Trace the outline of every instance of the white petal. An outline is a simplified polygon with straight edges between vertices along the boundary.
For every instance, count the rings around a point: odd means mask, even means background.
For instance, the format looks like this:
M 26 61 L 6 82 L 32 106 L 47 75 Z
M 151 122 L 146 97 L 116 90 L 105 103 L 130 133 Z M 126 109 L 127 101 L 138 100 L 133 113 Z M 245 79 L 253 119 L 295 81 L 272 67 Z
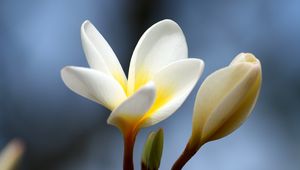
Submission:
M 188 57 L 187 46 L 186 41 L 183 33 L 179 26 L 174 21 L 170 20 L 164 20 L 155 24 L 148 29 L 143 35 L 140 39 L 134 51 L 130 64 L 128 82 L 128 95 L 132 94 L 143 85 L 152 79 L 153 75 L 163 68 L 165 66 L 171 63 L 180 59 L 184 59 Z
M 94 26 L 93 24 L 88 21 L 86 21 L 82 24 L 81 29 L 81 37 L 83 49 L 85 53 L 88 62 L 91 68 L 92 68 L 105 73 L 109 75 L 111 75 L 121 84 L 124 89 L 128 87 L 126 87 L 127 82 L 126 77 L 118 60 L 115 54 L 107 42 L 104 38 L 97 30 Z
M 160 71 L 155 75 L 153 80 L 155 84 L 157 91 L 157 96 L 155 102 L 147 114 L 147 116 L 144 121 L 142 126 L 145 127 L 155 124 L 167 118 L 179 108 L 185 100 L 196 84 L 200 77 L 202 73 L 204 66 L 204 62 L 199 59 L 185 59 L 183 60 L 177 61 L 167 66 Z
M 118 82 L 110 76 L 98 71 L 92 69 L 79 67 L 68 66 L 61 69 L 61 75 L 63 80 L 67 87 L 68 87 L 73 91 L 78 94 L 100 104 L 106 107 L 111 110 L 115 108 L 127 98 L 122 88 Z
M 112 112 L 107 121 L 108 124 L 112 124 L 121 129 L 124 130 L 130 126 L 132 126 L 136 125 L 152 105 L 155 99 L 156 90 L 153 82 L 150 82 L 141 88 L 133 95 L 126 100 L 118 107 Z

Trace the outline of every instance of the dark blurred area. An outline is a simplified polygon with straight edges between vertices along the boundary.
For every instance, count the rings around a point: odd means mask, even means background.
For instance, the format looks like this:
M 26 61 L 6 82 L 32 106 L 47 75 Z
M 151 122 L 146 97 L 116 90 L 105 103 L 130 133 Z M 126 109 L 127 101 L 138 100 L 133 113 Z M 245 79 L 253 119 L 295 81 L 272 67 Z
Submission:
M 209 143 L 186 165 L 185 169 L 192 170 L 204 169 L 217 170 L 283 170 L 300 170 L 300 76 L 300 0 L 236 0 L 220 1 L 198 0 L 167 0 L 163 1 L 155 0 L 108 1 L 102 0 L 71 1 L 71 0 L 34 1 L 0 0 L 0 7 L 0 150 L 13 138 L 20 138 L 26 143 L 26 151 L 21 166 L 21 170 L 111 170 L 122 169 L 122 136 L 116 128 L 105 123 L 110 112 L 103 107 L 71 92 L 63 83 L 60 77 L 60 69 L 67 65 L 88 66 L 81 47 L 80 34 L 80 24 L 88 18 L 98 29 L 114 49 L 125 71 L 127 72 L 132 52 L 139 38 L 146 29 L 160 20 L 168 18 L 177 22 L 184 31 L 189 48 L 189 56 L 204 59 L 206 66 L 205 71 L 197 85 L 184 105 L 170 118 L 150 128 L 144 129 L 138 137 L 135 149 L 135 162 L 138 169 L 143 144 L 149 131 L 162 127 L 165 131 L 165 144 L 161 169 L 169 169 L 184 148 L 190 134 L 193 105 L 196 93 L 203 79 L 215 70 L 225 66 L 240 52 L 251 52 L 261 60 L 263 71 L 263 83 L 260 98 L 251 116 L 241 128 L 226 138 Z

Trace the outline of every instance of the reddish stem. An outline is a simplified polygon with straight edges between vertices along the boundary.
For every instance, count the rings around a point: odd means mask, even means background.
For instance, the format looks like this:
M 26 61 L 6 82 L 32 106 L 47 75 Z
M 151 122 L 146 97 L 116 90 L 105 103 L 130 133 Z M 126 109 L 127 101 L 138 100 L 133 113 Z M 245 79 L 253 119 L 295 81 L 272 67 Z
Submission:
M 137 133 L 138 132 L 132 132 L 124 134 L 124 149 L 123 166 L 123 170 L 134 170 L 133 153 L 134 146 Z
M 171 170 L 181 170 L 188 161 L 196 154 L 200 147 L 201 146 L 197 147 L 191 147 L 189 143 L 186 146 L 184 151 L 183 152 L 174 164 Z

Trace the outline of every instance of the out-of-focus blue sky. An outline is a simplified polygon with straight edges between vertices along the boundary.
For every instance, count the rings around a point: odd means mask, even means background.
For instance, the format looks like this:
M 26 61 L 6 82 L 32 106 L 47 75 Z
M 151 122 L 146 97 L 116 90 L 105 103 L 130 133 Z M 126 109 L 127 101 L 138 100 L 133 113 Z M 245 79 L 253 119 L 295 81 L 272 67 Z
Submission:
M 88 66 L 81 47 L 79 28 L 82 22 L 88 18 L 96 26 L 113 48 L 126 72 L 127 72 L 131 54 L 141 34 L 154 23 L 165 18 L 173 19 L 180 25 L 186 36 L 190 57 L 202 58 L 206 64 L 204 74 L 185 104 L 170 118 L 150 128 L 144 129 L 138 137 L 135 149 L 135 160 L 137 169 L 139 169 L 140 156 L 145 139 L 149 131 L 162 127 L 165 131 L 165 144 L 161 169 L 169 169 L 183 149 L 190 134 L 193 105 L 195 94 L 204 78 L 215 70 L 225 66 L 240 52 L 252 52 L 261 60 L 263 69 L 263 83 L 260 98 L 251 116 L 242 127 L 226 138 L 206 144 L 186 166 L 187 170 L 207 169 L 212 170 L 270 170 L 298 170 L 300 166 L 300 124 L 300 55 L 300 0 L 246 0 L 212 1 L 206 0 L 124 1 L 119 0 L 105 1 L 86 0 L 82 1 L 61 0 L 43 1 L 34 1 L 0 0 L 0 149 L 11 139 L 17 137 L 25 141 L 28 148 L 20 169 L 27 170 L 93 170 L 98 169 L 113 170 L 122 168 L 122 137 L 116 128 L 105 124 L 110 111 L 73 93 L 64 85 L 60 77 L 60 69 L 66 65 Z

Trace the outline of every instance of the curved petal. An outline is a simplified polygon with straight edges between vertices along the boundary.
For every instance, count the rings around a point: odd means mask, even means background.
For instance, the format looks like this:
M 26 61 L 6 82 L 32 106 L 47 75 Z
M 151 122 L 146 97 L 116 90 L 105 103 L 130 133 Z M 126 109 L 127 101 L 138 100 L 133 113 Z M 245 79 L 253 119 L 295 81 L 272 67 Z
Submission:
M 183 59 L 185 60 L 180 60 L 173 63 L 167 66 L 160 71 L 155 75 L 153 80 L 155 84 L 157 91 L 157 97 L 153 105 L 144 117 L 144 121 L 143 121 L 141 126 L 144 127 L 150 126 L 159 122 L 167 118 L 179 108 L 185 100 L 196 84 L 202 73 L 204 66 L 204 62 L 199 59 Z
M 153 82 L 150 82 L 141 88 L 133 95 L 126 100 L 118 107 L 114 110 L 112 112 L 109 117 L 107 121 L 107 123 L 115 126 L 121 129 L 126 131 L 127 128 L 132 128 L 128 126 L 131 125 L 133 126 L 136 125 L 152 105 L 155 99 L 156 93 L 155 87 Z
M 80 67 L 68 66 L 61 69 L 61 76 L 66 86 L 76 93 L 91 100 L 100 104 L 106 107 L 111 110 L 115 108 L 127 98 L 122 88 L 118 82 L 110 76 L 98 71 L 92 69 Z
M 261 80 L 261 76 L 259 76 L 255 82 L 255 84 L 249 90 L 245 98 L 241 102 L 240 107 L 238 107 L 229 119 L 224 122 L 220 128 L 216 132 L 213 136 L 211 136 L 209 140 L 216 140 L 223 137 L 228 135 L 234 131 L 236 129 L 241 126 L 241 125 L 247 118 L 250 114 L 254 107 L 258 97 L 259 91 L 260 93 Z
M 258 71 L 252 64 L 246 63 L 239 63 L 241 64 L 232 65 L 219 70 L 215 72 L 206 78 L 202 84 L 198 92 L 195 104 L 193 122 L 193 133 L 201 134 L 201 140 L 205 141 L 213 135 L 219 128 L 225 122 L 231 117 L 232 110 L 234 110 L 239 104 L 245 96 L 257 77 Z
M 247 118 L 253 109 L 256 103 L 260 90 L 262 79 L 262 74 L 260 61 L 252 54 L 248 53 L 242 53 L 235 57 L 235 58 L 230 65 L 233 65 L 241 63 L 249 63 L 253 64 L 254 68 L 254 72 L 259 74 L 256 74 L 256 80 L 251 83 L 253 84 L 248 86 L 250 87 L 246 90 L 245 94 L 246 93 L 242 100 L 240 102 L 239 107 L 235 108 L 234 112 L 233 112 L 231 117 L 224 122 L 223 123 L 209 140 L 215 140 L 223 137 L 229 134 L 239 127 Z
M 109 75 L 111 75 L 121 84 L 125 91 L 127 84 L 127 80 L 123 70 L 115 54 L 107 42 L 104 38 L 97 30 L 92 23 L 91 23 L 87 20 L 82 24 L 81 29 L 81 37 L 83 49 L 90 67 L 94 69 L 105 73 Z
M 155 24 L 148 29 L 143 35 L 140 39 L 135 49 L 130 63 L 128 79 L 128 95 L 132 94 L 138 89 L 150 80 L 152 79 L 153 75 L 163 68 L 165 66 L 171 63 L 180 59 L 184 59 L 188 57 L 187 46 L 186 41 L 183 33 L 179 26 L 174 21 L 170 20 L 164 20 Z

